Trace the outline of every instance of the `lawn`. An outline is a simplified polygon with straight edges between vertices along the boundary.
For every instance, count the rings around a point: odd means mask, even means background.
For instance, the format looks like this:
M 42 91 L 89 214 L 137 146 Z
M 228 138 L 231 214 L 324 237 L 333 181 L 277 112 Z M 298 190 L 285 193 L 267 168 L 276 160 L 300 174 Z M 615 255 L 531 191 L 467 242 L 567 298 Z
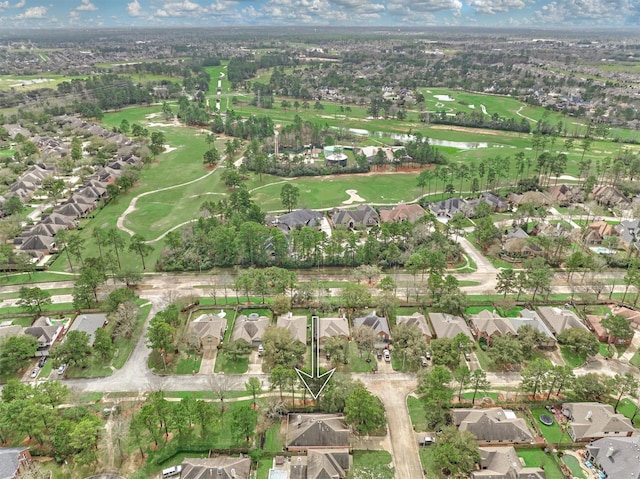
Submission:
M 567 365 L 574 369 L 581 366 L 585 363 L 586 359 L 586 355 L 577 354 L 569 348 L 565 346 L 560 346 L 561 353 L 564 360 Z
M 549 479 L 564 479 L 564 477 L 554 458 L 547 454 L 541 449 L 521 449 L 517 451 L 517 455 L 523 459 L 527 467 L 541 467 L 545 470 L 546 478 Z
M 420 399 L 412 396 L 407 396 L 407 405 L 414 431 L 419 432 L 427 432 L 426 414 L 425 416 L 424 403 Z
M 187 357 L 183 357 L 178 360 L 175 370 L 175 374 L 192 374 L 199 371 L 202 359 L 201 355 L 193 352 L 189 352 Z
M 542 408 L 531 408 L 531 413 L 535 420 L 538 427 L 541 431 L 548 444 L 570 444 L 573 442 L 568 433 L 563 433 L 559 425 L 555 419 L 553 424 L 549 426 L 542 424 L 539 418 L 541 414 L 551 414 L 545 408 L 541 407 Z
M 375 354 L 367 353 L 363 353 L 362 357 L 360 357 L 360 353 L 355 342 L 351 341 L 349 345 L 349 363 L 347 367 L 350 372 L 359 373 L 366 373 L 371 372 L 372 369 L 377 367 L 377 360 Z M 370 359 L 370 362 L 367 362 L 366 359 Z
M 245 374 L 248 370 L 249 356 L 239 357 L 237 361 L 232 361 L 230 357 L 225 354 L 223 350 L 219 350 L 217 353 L 214 370 L 216 373 L 235 374 Z
M 630 360 L 630 363 L 637 367 L 640 367 L 640 350 L 639 350 L 637 351 L 636 351 Z
M 636 414 L 636 410 L 638 407 L 636 403 L 624 397 L 620 402 L 617 409 L 618 413 L 622 414 L 629 419 L 630 419 Z M 640 412 L 634 417 L 634 425 L 637 427 L 640 423 Z M 612 405 L 613 406 L 615 405 L 615 401 Z
M 113 366 L 117 369 L 122 368 L 128 359 L 135 345 L 136 341 L 139 336 L 145 321 L 151 310 L 151 304 L 146 304 L 140 307 L 136 321 L 135 329 L 130 339 L 122 338 L 117 339 L 114 343 L 115 349 L 115 353 L 112 362 Z
M 276 453 L 282 452 L 284 445 L 284 438 L 281 432 L 281 425 L 279 421 L 276 421 L 266 432 L 265 442 L 264 447 L 264 451 Z
M 355 450 L 353 453 L 353 467 L 368 466 L 387 465 L 391 464 L 392 457 L 390 453 L 386 451 L 374 451 Z

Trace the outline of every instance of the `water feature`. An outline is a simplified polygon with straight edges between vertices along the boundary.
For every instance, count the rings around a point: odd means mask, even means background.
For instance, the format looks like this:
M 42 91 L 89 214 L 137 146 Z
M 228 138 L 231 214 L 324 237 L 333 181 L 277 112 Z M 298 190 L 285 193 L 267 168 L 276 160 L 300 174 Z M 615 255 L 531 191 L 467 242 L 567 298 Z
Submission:
M 581 465 L 579 460 L 575 456 L 568 454 L 562 455 L 562 460 L 569 468 L 574 478 L 587 479 L 587 476 Z

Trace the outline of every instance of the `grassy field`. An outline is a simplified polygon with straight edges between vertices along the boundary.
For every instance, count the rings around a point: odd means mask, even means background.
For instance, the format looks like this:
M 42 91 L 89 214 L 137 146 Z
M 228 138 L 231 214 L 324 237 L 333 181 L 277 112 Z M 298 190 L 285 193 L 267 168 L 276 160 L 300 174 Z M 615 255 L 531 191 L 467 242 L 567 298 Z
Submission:
M 427 429 L 426 417 L 423 402 L 418 398 L 411 396 L 407 396 L 407 404 L 410 416 L 414 431 L 421 432 L 425 432 Z
M 548 444 L 568 444 L 572 443 L 572 440 L 568 433 L 564 433 L 555 419 L 553 424 L 549 426 L 543 425 L 539 418 L 543 414 L 549 415 L 549 412 L 545 408 L 541 407 L 539 408 L 531 408 L 531 413 L 535 420 L 538 427 L 541 431 Z

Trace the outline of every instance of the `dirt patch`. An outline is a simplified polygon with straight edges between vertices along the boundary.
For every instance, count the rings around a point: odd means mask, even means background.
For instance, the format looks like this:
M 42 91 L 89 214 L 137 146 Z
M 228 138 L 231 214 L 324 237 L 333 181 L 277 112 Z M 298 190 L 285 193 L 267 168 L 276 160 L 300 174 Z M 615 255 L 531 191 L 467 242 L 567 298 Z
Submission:
M 497 136 L 506 136 L 504 135 L 514 136 L 513 132 L 509 132 L 503 131 L 498 132 L 493 130 L 472 128 L 458 126 L 452 125 L 436 125 L 430 124 L 429 128 L 437 130 L 446 130 L 462 132 L 471 133 L 475 133 L 484 135 Z

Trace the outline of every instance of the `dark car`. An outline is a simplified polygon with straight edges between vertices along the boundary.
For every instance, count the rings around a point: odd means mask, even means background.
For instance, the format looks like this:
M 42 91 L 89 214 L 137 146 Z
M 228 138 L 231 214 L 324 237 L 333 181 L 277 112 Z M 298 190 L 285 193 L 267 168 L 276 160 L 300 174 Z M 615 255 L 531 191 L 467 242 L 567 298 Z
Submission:
M 41 369 L 43 367 L 45 363 L 48 358 L 47 356 L 42 356 L 39 361 L 38 364 L 38 365 Z

